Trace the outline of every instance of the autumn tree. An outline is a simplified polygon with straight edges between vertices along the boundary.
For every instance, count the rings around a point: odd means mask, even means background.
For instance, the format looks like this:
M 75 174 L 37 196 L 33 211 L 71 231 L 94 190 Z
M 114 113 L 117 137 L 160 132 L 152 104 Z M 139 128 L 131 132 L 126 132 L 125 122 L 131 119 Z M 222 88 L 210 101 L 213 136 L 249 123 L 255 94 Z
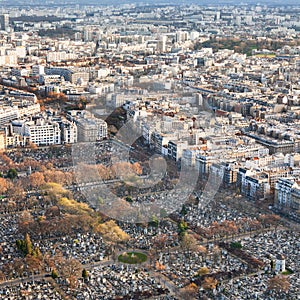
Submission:
M 6 193 L 7 191 L 8 186 L 7 181 L 5 178 L 0 177 L 0 193 L 1 195 Z
M 98 225 L 95 227 L 95 231 L 99 233 L 103 236 L 103 238 L 109 241 L 114 243 L 118 243 L 125 242 L 129 240 L 130 236 L 125 232 L 116 224 L 114 220 L 110 220 L 108 221 Z
M 216 288 L 218 281 L 212 277 L 205 277 L 202 283 L 202 285 L 203 289 L 212 290 Z
M 143 171 L 141 165 L 137 162 L 136 162 L 132 164 L 131 167 L 131 168 L 135 174 L 140 175 L 141 175 Z
M 153 246 L 156 251 L 157 252 L 165 248 L 166 246 L 167 238 L 166 234 L 159 234 L 155 236 L 153 240 Z
M 67 259 L 63 259 L 62 263 L 60 266 L 60 272 L 61 276 L 65 278 L 69 283 L 70 287 L 73 288 L 75 287 L 77 283 L 77 279 L 80 277 L 80 273 L 82 270 L 82 266 L 80 262 L 77 259 L 73 258 L 69 258 Z
M 113 164 L 111 168 L 112 173 L 116 175 L 115 176 L 120 178 L 126 181 L 126 180 L 135 175 L 135 174 L 131 167 L 131 164 L 127 162 L 118 162 L 114 164 Z
M 15 258 L 13 261 L 13 267 L 14 273 L 18 275 L 18 276 L 22 276 L 25 270 L 25 263 L 23 259 L 24 258 Z
M 21 213 L 18 222 L 18 228 L 19 232 L 24 233 L 28 232 L 31 224 L 35 221 L 34 220 L 30 212 L 26 210 Z
M 189 252 L 194 252 L 198 250 L 197 240 L 195 239 L 193 235 L 189 234 L 185 234 L 180 241 L 180 245 L 183 250 L 184 251 L 185 251 L 188 256 L 191 253 Z
M 1 270 L 0 271 L 0 282 L 2 282 L 6 281 L 6 277 L 5 273 Z
M 33 273 L 34 271 L 38 271 L 42 269 L 43 266 L 42 261 L 39 257 L 32 255 L 28 255 L 30 254 L 26 255 L 25 260 L 26 266 L 28 271 Z
M 24 190 L 20 182 L 18 181 L 15 183 L 14 183 L 10 181 L 8 183 L 7 192 L 7 196 L 12 200 L 14 200 L 19 201 L 23 199 L 24 195 Z
M 44 175 L 40 172 L 34 172 L 36 173 L 32 173 L 29 177 L 30 181 L 30 185 L 34 188 L 39 188 L 41 186 L 45 183 Z
M 281 217 L 275 214 L 263 214 L 258 217 L 259 221 L 261 222 L 264 227 L 269 226 L 275 226 L 275 231 L 280 222 Z
M 221 250 L 216 244 L 213 248 L 211 253 L 213 261 L 214 261 L 216 264 L 219 259 L 220 258 L 222 257 L 221 252 Z
M 53 204 L 57 204 L 58 200 L 59 200 L 64 197 L 69 198 L 71 198 L 71 192 L 62 187 L 62 185 L 57 183 L 49 182 L 44 185 L 42 191 L 44 192 L 46 199 L 47 197 L 49 198 L 49 202 L 53 205 Z
M 99 164 L 98 166 L 97 164 L 97 168 L 98 176 L 101 177 L 97 179 L 100 180 L 98 179 L 107 180 L 110 178 L 110 172 L 109 168 L 106 167 L 106 166 Z
M 268 289 L 271 291 L 280 293 L 284 292 L 288 292 L 288 291 L 290 287 L 290 283 L 287 277 L 288 276 L 278 275 L 270 279 L 268 283 Z
M 58 205 L 67 212 L 73 214 L 79 215 L 86 214 L 92 214 L 93 210 L 90 208 L 88 204 L 82 202 L 78 202 L 75 200 L 66 198 L 65 196 L 58 201 Z
M 209 269 L 208 268 L 204 266 L 205 267 L 201 267 L 197 272 L 197 275 L 200 276 L 201 276 L 205 275 L 209 273 Z
M 155 269 L 159 271 L 161 271 L 165 270 L 166 267 L 158 261 L 156 261 L 155 265 Z
M 198 286 L 194 283 L 190 283 L 190 284 L 183 288 L 180 292 L 181 299 L 187 300 L 196 299 L 198 291 Z
M 34 143 L 30 141 L 29 140 L 27 144 L 29 148 L 33 150 L 37 150 L 38 148 L 38 146 Z
M 226 220 L 221 223 L 221 226 L 223 232 L 224 232 L 226 236 L 232 235 L 232 236 L 238 232 L 238 230 L 237 226 L 234 221 L 233 221 Z

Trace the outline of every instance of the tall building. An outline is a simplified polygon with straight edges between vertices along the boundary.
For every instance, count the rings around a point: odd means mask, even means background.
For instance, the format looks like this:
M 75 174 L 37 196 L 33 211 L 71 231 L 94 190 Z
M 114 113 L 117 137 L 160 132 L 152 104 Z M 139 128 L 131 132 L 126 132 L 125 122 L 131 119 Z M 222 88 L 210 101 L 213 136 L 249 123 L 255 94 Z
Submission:
M 6 124 L 7 123 L 18 118 L 19 118 L 18 106 L 1 106 L 0 109 L 0 125 Z
M 35 121 L 29 121 L 24 124 L 24 131 L 23 135 L 27 137 L 28 137 L 29 141 L 39 146 L 41 145 L 45 146 L 46 145 L 50 145 L 61 144 L 61 131 L 58 123 L 45 120 L 41 118 L 42 119 L 38 119 Z
M 0 16 L 0 22 L 1 30 L 6 31 L 10 30 L 9 29 L 9 15 L 7 14 L 3 14 L 1 15 Z
M 101 140 L 107 137 L 107 124 L 104 120 L 95 118 L 90 118 L 82 117 L 78 119 L 77 120 L 78 142 L 93 142 Z
M 67 120 L 62 122 L 61 126 L 62 142 L 69 144 L 76 143 L 77 141 L 77 125 L 73 122 L 67 121 Z

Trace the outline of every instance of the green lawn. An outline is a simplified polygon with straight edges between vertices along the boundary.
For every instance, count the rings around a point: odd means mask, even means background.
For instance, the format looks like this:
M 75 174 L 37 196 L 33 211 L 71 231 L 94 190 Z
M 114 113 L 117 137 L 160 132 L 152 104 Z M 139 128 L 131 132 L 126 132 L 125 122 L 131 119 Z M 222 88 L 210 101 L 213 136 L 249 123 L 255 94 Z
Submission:
M 128 253 L 124 253 L 120 255 L 119 254 L 118 260 L 119 262 L 131 264 L 136 264 L 144 262 L 147 260 L 147 255 L 142 253 L 136 252 L 126 252 Z
M 286 269 L 283 273 L 282 271 L 282 275 L 289 275 L 293 273 L 290 269 Z

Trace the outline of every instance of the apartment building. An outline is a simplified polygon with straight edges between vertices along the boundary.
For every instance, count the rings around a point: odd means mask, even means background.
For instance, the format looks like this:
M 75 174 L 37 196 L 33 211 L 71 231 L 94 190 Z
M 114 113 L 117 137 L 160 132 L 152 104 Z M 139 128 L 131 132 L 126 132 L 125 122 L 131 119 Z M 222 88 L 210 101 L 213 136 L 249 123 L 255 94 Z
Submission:
M 176 141 L 172 140 L 168 142 L 168 157 L 173 160 L 175 161 L 179 161 L 181 159 L 184 148 L 185 150 L 188 146 L 188 142 L 186 141 Z
M 239 168 L 239 169 L 237 173 L 237 181 L 236 179 L 237 184 L 236 186 L 238 190 L 239 190 L 241 194 L 249 198 L 249 199 L 256 200 L 263 198 L 269 194 L 270 190 L 270 188 L 268 174 L 263 172 L 258 173 L 254 172 L 250 172 L 249 170 L 245 170 L 244 168 Z
M 9 14 L 4 14 L 0 15 L 0 26 L 1 30 L 6 31 L 10 30 L 9 29 Z
M 39 119 L 32 121 L 26 121 L 23 126 L 22 132 L 25 137 L 28 137 L 29 141 L 39 146 L 41 146 L 61 144 L 61 132 L 60 127 L 58 123 L 53 121 L 47 120 L 43 118 L 39 118 Z
M 3 106 L 1 107 L 0 108 L 0 125 L 2 125 L 10 122 L 11 121 L 19 118 L 19 111 L 17 106 Z
M 288 209 L 296 211 L 300 209 L 300 190 L 299 181 L 297 181 L 296 177 L 291 177 L 289 178 L 281 178 L 276 182 L 275 191 L 275 199 L 274 204 L 277 208 L 284 209 Z
M 78 133 L 78 142 L 93 142 L 101 140 L 107 138 L 107 124 L 104 120 L 95 118 L 91 118 L 81 117 L 76 120 L 76 121 Z
M 77 142 L 78 138 L 78 136 L 77 125 L 73 122 L 67 120 L 63 120 L 60 125 L 61 133 L 61 139 L 63 143 L 72 144 Z

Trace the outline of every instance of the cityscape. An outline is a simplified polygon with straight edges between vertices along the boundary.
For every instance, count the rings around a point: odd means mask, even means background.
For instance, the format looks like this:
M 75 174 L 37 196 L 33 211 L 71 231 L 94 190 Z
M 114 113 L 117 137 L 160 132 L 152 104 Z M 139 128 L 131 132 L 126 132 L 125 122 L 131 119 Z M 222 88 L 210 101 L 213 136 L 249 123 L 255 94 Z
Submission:
M 11 300 L 28 299 L 129 300 L 133 299 L 172 300 L 190 299 L 235 300 L 249 299 L 270 300 L 300 299 L 300 6 L 299 1 L 174 1 L 151 2 L 135 1 L 32 1 L 1 1 L 0 22 L 0 299 Z

